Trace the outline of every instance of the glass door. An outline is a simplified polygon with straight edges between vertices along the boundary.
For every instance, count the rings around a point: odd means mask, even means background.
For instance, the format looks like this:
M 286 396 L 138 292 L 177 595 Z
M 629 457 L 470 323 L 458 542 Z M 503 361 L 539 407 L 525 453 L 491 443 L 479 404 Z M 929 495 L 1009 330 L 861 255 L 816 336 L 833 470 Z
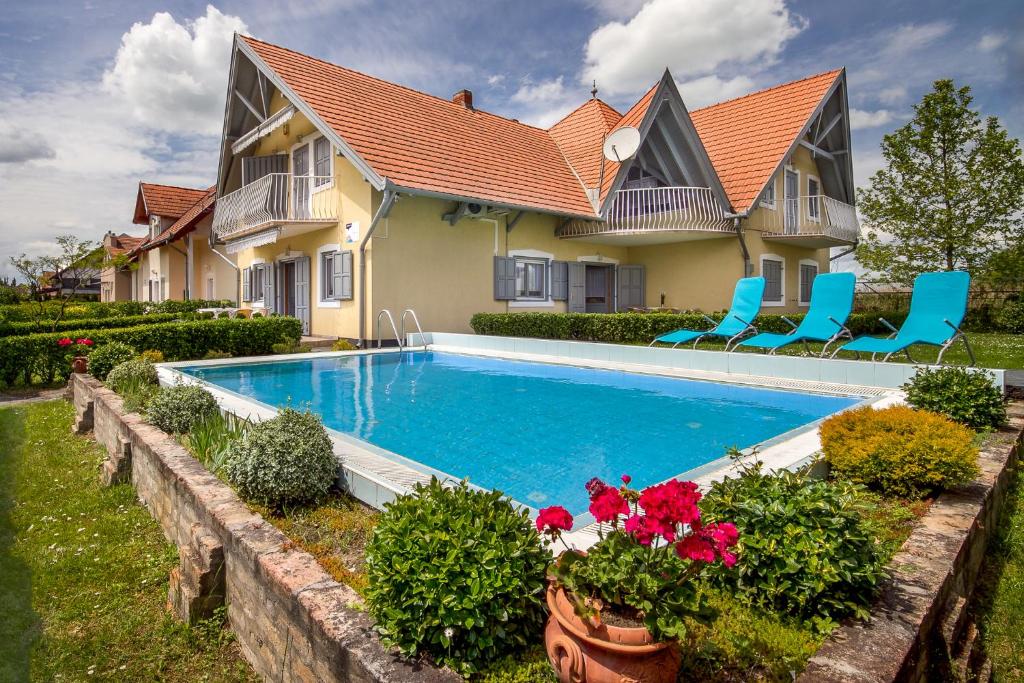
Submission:
M 799 188 L 798 174 L 794 171 L 786 169 L 784 180 L 784 206 L 785 234 L 798 234 L 799 200 L 798 194 Z
M 310 209 L 311 197 L 310 156 L 309 144 L 305 144 L 294 149 L 292 153 L 292 193 L 293 219 L 307 219 L 311 217 Z

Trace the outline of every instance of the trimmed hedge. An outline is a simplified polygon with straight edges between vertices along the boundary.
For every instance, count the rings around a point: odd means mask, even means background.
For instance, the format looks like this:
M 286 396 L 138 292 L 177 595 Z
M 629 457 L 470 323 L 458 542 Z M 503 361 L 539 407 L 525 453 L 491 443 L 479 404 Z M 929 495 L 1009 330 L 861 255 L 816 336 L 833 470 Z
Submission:
M 657 336 L 681 328 L 701 330 L 711 327 L 698 311 L 679 313 L 617 313 L 613 314 L 585 313 L 478 313 L 472 317 L 470 323 L 475 333 L 485 335 L 544 338 L 617 343 L 648 343 Z M 889 330 L 879 322 L 877 313 L 853 313 L 846 324 L 855 336 L 861 334 L 888 334 Z M 759 331 L 767 332 L 786 333 L 792 329 L 783 319 L 782 314 L 760 314 L 754 322 Z M 907 313 L 886 313 L 881 315 L 898 327 L 906 317 Z M 805 315 L 801 313 L 785 316 L 798 325 Z M 724 311 L 708 314 L 718 322 L 725 316 Z
M 145 302 L 132 301 L 112 302 L 102 302 L 70 301 L 65 308 L 62 319 L 81 319 L 104 318 L 116 316 L 132 316 L 145 314 L 147 305 Z M 22 303 L 5 305 L 0 306 L 0 320 L 11 322 L 30 322 L 39 318 L 39 302 L 23 302 Z M 56 300 L 43 302 L 42 319 L 53 320 L 58 316 L 60 311 L 60 302 Z
M 68 319 L 57 322 L 54 329 L 54 322 L 45 320 L 40 322 L 12 322 L 0 321 L 0 338 L 10 336 L 40 333 L 132 327 L 140 325 L 170 322 L 178 318 L 178 314 L 170 313 L 160 313 L 158 314 L 132 315 L 122 315 L 100 318 Z
M 136 349 L 160 350 L 167 360 L 185 360 L 201 358 L 211 350 L 227 351 L 234 356 L 244 356 L 270 354 L 273 345 L 286 338 L 297 339 L 301 336 L 301 321 L 288 317 L 270 317 L 255 319 L 226 319 L 182 321 L 122 328 L 76 331 L 76 336 L 89 337 L 99 346 L 112 341 L 122 342 Z M 9 386 L 18 382 L 28 384 L 66 378 L 70 370 L 70 360 L 57 342 L 66 335 L 62 333 L 43 333 L 0 338 L 0 381 Z

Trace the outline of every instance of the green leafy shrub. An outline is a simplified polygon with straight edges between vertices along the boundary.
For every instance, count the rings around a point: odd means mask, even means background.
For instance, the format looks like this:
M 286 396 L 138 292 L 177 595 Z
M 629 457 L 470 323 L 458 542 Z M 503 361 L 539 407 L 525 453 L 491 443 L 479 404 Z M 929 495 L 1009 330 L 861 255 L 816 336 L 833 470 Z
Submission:
M 833 620 L 851 614 L 863 616 L 884 573 L 884 563 L 870 528 L 861 515 L 861 488 L 849 482 L 817 480 L 786 470 L 767 473 L 757 464 L 746 469 L 741 476 L 717 482 L 699 504 L 708 520 L 733 521 L 739 531 L 738 560 L 732 568 L 704 572 L 707 579 L 743 600 L 768 609 L 783 611 L 797 617 Z
M 134 359 L 137 352 L 129 345 L 116 341 L 112 341 L 102 345 L 98 345 L 94 351 L 89 355 L 89 372 L 98 379 L 105 380 L 109 372 L 118 365 Z
M 286 341 L 272 345 L 272 352 L 275 354 L 286 354 L 307 353 L 312 350 L 309 345 L 301 344 L 296 340 L 290 339 Z
M 153 364 L 147 360 L 141 359 L 133 359 L 117 364 L 106 376 L 106 385 L 119 394 L 123 393 L 124 389 L 129 386 L 137 386 L 141 384 L 156 385 L 158 381 L 157 371 Z
M 24 302 L 16 304 L 0 306 L 0 320 L 12 322 L 29 322 L 39 320 L 53 320 L 59 317 L 64 320 L 93 318 L 97 319 L 121 316 L 136 316 L 144 314 L 146 303 L 134 301 L 112 302 L 103 303 L 99 302 L 72 301 L 61 311 L 61 302 L 57 300 L 39 302 Z
M 346 339 L 337 339 L 332 345 L 332 351 L 351 351 L 359 349 Z
M 434 478 L 429 484 L 417 486 L 414 492 L 386 505 L 367 548 L 368 606 L 384 639 L 409 655 L 428 655 L 438 662 L 469 675 L 513 650 L 522 649 L 536 641 L 544 622 L 543 597 L 546 567 L 551 556 L 544 550 L 526 510 L 516 510 L 501 493 L 473 490 L 464 482 L 448 488 Z
M 183 437 L 183 443 L 210 472 L 218 474 L 225 470 L 232 445 L 244 436 L 248 423 L 232 414 L 224 415 L 218 411 L 193 424 L 189 433 Z
M 610 314 L 564 313 L 479 313 L 472 316 L 470 324 L 476 334 L 505 336 L 579 340 L 615 343 L 648 343 L 655 337 L 679 328 L 706 329 L 711 327 L 700 312 L 665 313 L 659 312 L 646 313 L 631 312 Z M 854 335 L 888 332 L 879 321 L 877 313 L 854 313 L 846 323 Z M 757 317 L 756 323 L 760 331 L 787 333 L 793 329 L 777 314 L 762 314 Z M 907 313 L 886 313 L 882 316 L 898 326 L 905 318 Z M 724 318 L 725 312 L 717 312 L 709 315 L 717 322 Z M 804 314 L 789 314 L 789 318 L 798 324 Z
M 943 367 L 934 369 L 918 368 L 913 378 L 902 387 L 907 392 L 907 402 L 915 408 L 941 414 L 974 430 L 983 430 L 997 428 L 1006 422 L 1007 414 L 1001 390 L 995 385 L 993 376 L 987 372 L 976 372 L 960 367 Z
M 1024 334 L 1024 300 L 1017 301 L 1007 301 L 995 316 L 995 321 L 997 328 L 1008 333 L 1019 334 Z
M 192 430 L 193 426 L 219 412 L 218 404 L 211 393 L 200 385 L 183 383 L 160 389 L 146 405 L 145 414 L 148 421 L 167 433 L 186 434 Z
M 98 347 L 114 341 L 121 342 L 134 348 L 160 350 L 168 360 L 201 359 L 210 349 L 218 349 L 236 356 L 258 355 L 270 353 L 272 345 L 286 339 L 298 339 L 301 333 L 301 322 L 295 318 L 278 316 L 253 320 L 247 319 L 232 319 L 180 321 L 124 328 L 76 331 L 74 335 L 91 338 Z M 0 379 L 9 386 L 20 381 L 25 384 L 39 381 L 45 377 L 37 368 L 51 367 L 56 363 L 63 363 L 63 350 L 57 342 L 66 335 L 59 333 L 41 333 L 0 338 Z
M 319 417 L 311 413 L 285 408 L 274 418 L 257 423 L 249 427 L 242 438 L 232 444 L 226 461 L 225 472 L 229 482 L 236 486 L 242 495 L 255 502 L 274 508 L 311 502 L 323 497 L 337 480 L 339 471 L 339 462 L 334 454 L 332 444 Z
M 114 316 L 99 318 L 71 319 L 56 321 L 49 320 L 17 322 L 6 322 L 0 321 L 0 337 L 50 332 L 67 332 L 71 331 L 120 328 L 149 324 L 165 323 L 175 320 L 177 316 L 170 314 L 150 314 L 133 316 Z
M 867 406 L 837 414 L 827 419 L 820 428 L 822 449 L 833 470 L 842 476 L 875 489 L 887 495 L 908 498 L 917 498 L 971 481 L 978 473 L 977 458 L 978 450 L 974 443 L 974 432 L 944 416 L 903 406 L 894 406 L 878 410 Z
M 148 361 L 152 363 L 162 363 L 165 359 L 163 353 L 159 350 L 149 349 L 144 351 L 140 354 L 140 358 Z
M 203 360 L 221 359 L 230 358 L 232 357 L 230 353 L 214 349 L 212 349 L 203 356 Z
M 202 308 L 223 308 L 235 306 L 233 300 L 204 300 L 194 299 L 185 301 L 181 300 L 167 300 L 157 303 L 147 303 L 147 310 L 153 313 L 163 313 L 172 314 L 193 313 Z

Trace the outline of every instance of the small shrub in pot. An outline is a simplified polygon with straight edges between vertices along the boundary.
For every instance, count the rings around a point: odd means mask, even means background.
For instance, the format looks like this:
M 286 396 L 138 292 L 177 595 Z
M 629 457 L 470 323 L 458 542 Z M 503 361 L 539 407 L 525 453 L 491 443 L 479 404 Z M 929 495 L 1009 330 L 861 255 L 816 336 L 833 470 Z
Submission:
M 904 498 L 918 498 L 971 481 L 978 474 L 977 453 L 973 431 L 941 415 L 904 406 L 893 406 L 879 410 L 866 406 L 833 415 L 822 424 L 820 431 L 823 452 L 833 471 L 857 483 L 864 484 L 886 495 Z
M 219 408 L 214 396 L 203 387 L 193 384 L 177 384 L 173 386 L 161 388 L 147 403 L 145 413 L 149 422 L 168 433 L 183 434 L 189 433 L 194 425 L 218 412 Z
M 137 355 L 135 349 L 125 343 L 114 341 L 110 341 L 97 347 L 89 356 L 89 372 L 98 379 L 105 380 L 108 374 L 115 366 L 134 359 Z
M 989 372 L 976 372 L 960 367 L 932 368 L 919 368 L 913 378 L 902 387 L 907 392 L 907 401 L 912 407 L 941 414 L 959 423 L 978 431 L 997 428 L 1006 422 L 1007 414 L 1001 390 L 996 386 Z
M 231 445 L 224 469 L 229 482 L 246 498 L 272 508 L 308 503 L 322 498 L 337 480 L 340 463 L 334 454 L 332 444 L 319 417 L 309 412 L 300 412 L 290 408 L 283 408 L 276 417 L 252 425 L 245 430 L 245 434 Z
M 427 485 L 418 485 L 414 492 L 386 505 L 367 548 L 368 606 L 384 639 L 408 655 L 429 655 L 437 662 L 468 675 L 509 652 L 534 643 L 543 628 L 545 572 L 549 558 L 526 511 L 516 510 L 501 493 L 472 490 L 465 482 L 449 487 L 434 479 Z

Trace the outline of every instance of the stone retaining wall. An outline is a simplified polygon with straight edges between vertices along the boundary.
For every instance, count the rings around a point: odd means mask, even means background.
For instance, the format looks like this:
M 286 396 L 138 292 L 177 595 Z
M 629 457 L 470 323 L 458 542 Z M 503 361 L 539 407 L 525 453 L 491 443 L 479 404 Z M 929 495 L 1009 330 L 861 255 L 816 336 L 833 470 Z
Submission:
M 461 681 L 454 673 L 399 658 L 381 645 L 355 591 L 333 580 L 309 553 L 293 548 L 287 537 L 246 506 L 230 488 L 209 472 L 169 435 L 143 422 L 138 415 L 125 413 L 120 397 L 89 376 L 73 375 L 69 388 L 76 411 L 76 431 L 83 433 L 91 430 L 110 455 L 101 475 L 106 482 L 130 479 L 143 503 L 159 523 L 168 539 L 180 547 L 182 559 L 171 594 L 172 605 L 186 612 L 209 607 L 210 595 L 197 595 L 208 584 L 223 592 L 229 622 L 247 659 L 259 675 L 273 681 Z
M 967 612 L 989 543 L 1002 514 L 1006 492 L 1016 467 L 1024 424 L 1024 402 L 1010 403 L 1011 424 L 986 439 L 979 458 L 980 476 L 967 487 L 940 495 L 892 561 L 893 574 L 876 604 L 868 621 L 849 624 L 838 629 L 813 657 L 798 681 L 804 683 L 848 683 L 941 680 L 988 680 L 992 670 L 976 643 L 977 631 Z

